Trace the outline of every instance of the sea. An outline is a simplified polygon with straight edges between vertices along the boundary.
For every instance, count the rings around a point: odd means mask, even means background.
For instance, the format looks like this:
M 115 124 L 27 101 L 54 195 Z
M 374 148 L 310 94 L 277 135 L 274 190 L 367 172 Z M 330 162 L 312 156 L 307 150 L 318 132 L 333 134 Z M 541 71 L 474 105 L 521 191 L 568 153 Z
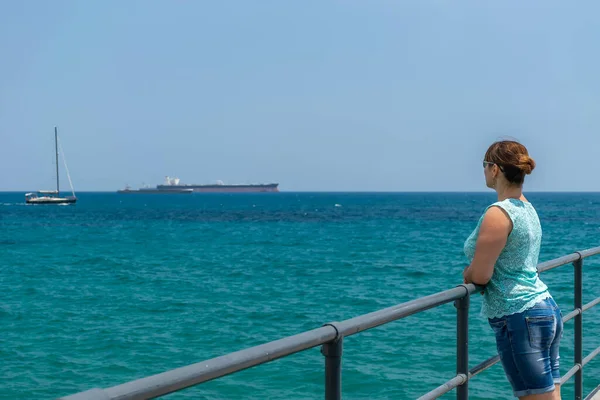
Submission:
M 0 399 L 52 399 L 92 388 L 104 388 L 233 352 L 428 295 L 461 284 L 461 272 L 467 264 L 462 247 L 486 206 L 496 201 L 493 193 L 290 193 L 218 194 L 163 195 L 102 193 L 79 193 L 76 206 L 27 206 L 22 193 L 0 193 Z M 456 310 L 451 303 L 344 339 L 342 369 L 343 399 L 415 399 L 455 376 Z M 173 399 L 320 399 L 324 397 L 324 360 L 319 348 L 315 348 L 169 395 Z M 544 229 L 540 262 L 600 245 L 600 193 L 528 193 L 538 212 Z M 496 354 L 493 334 L 486 320 L 480 316 L 481 295 L 471 298 L 469 358 L 471 367 Z M 512 399 L 512 391 L 499 363 L 471 379 L 470 399 Z M 573 308 L 573 267 L 565 266 L 541 274 L 564 314 Z M 600 305 L 584 313 L 584 356 L 600 346 Z M 584 260 L 584 303 L 600 296 L 600 256 Z M 564 375 L 573 365 L 573 321 L 566 323 L 561 348 L 561 371 Z M 600 384 L 600 356 L 587 364 L 584 371 L 585 394 Z M 563 387 L 563 398 L 573 398 L 573 379 Z M 456 398 L 454 391 L 442 398 Z

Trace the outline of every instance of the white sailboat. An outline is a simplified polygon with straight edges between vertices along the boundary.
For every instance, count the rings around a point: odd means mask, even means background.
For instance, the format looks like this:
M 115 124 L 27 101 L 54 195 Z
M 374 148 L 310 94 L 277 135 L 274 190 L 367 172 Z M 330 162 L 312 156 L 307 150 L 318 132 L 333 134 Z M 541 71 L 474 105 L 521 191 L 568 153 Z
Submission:
M 56 190 L 41 190 L 35 193 L 27 193 L 25 196 L 27 204 L 72 204 L 76 203 L 77 199 L 75 195 L 72 183 L 66 162 L 63 153 L 63 160 L 71 189 L 72 196 L 60 197 L 59 172 L 59 149 L 57 129 L 55 126 L 55 142 L 56 164 Z

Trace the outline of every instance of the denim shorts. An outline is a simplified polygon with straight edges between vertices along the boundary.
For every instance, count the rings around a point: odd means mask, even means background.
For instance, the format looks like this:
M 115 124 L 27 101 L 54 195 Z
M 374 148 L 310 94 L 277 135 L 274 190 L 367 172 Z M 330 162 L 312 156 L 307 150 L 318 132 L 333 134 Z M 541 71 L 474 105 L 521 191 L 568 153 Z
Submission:
M 488 320 L 495 333 L 498 353 L 505 372 L 516 397 L 551 392 L 560 381 L 559 364 L 559 344 L 563 331 L 562 313 L 552 297 L 539 302 L 531 308 L 523 312 Z

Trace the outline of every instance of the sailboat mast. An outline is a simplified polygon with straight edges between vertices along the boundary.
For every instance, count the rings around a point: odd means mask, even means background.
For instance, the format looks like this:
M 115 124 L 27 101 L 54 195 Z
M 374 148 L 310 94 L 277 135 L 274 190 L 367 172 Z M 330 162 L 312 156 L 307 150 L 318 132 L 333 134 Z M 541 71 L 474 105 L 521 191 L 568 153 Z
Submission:
M 59 166 L 58 146 L 57 131 L 57 127 L 55 127 L 55 142 L 56 162 L 56 187 L 57 195 L 59 192 Z

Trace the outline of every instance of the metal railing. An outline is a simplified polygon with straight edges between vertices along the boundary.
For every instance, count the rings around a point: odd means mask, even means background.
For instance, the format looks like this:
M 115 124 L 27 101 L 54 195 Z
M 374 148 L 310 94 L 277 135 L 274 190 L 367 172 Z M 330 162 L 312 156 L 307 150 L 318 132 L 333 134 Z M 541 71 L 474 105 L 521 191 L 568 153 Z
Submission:
M 343 321 L 328 323 L 319 328 L 194 364 L 136 380 L 106 389 L 94 389 L 61 398 L 63 400 L 134 400 L 154 398 L 174 392 L 321 345 L 321 351 L 325 358 L 325 400 L 341 400 L 341 363 L 344 338 L 387 323 L 454 301 L 457 309 L 457 351 L 456 376 L 437 388 L 420 397 L 419 400 L 434 399 L 456 388 L 458 400 L 468 399 L 468 385 L 470 379 L 498 362 L 499 356 L 492 357 L 470 369 L 468 359 L 468 317 L 470 302 L 470 295 L 484 288 L 471 284 L 463 284 L 451 289 Z M 562 385 L 575 375 L 575 400 L 583 399 L 583 369 L 588 362 L 600 353 L 600 346 L 584 358 L 582 343 L 583 336 L 582 321 L 583 312 L 600 303 L 600 297 L 584 305 L 582 301 L 583 259 L 600 253 L 600 247 L 573 253 L 538 265 L 538 272 L 544 272 L 571 263 L 574 267 L 574 310 L 562 318 L 564 322 L 575 319 L 575 341 L 574 366 L 561 379 Z

